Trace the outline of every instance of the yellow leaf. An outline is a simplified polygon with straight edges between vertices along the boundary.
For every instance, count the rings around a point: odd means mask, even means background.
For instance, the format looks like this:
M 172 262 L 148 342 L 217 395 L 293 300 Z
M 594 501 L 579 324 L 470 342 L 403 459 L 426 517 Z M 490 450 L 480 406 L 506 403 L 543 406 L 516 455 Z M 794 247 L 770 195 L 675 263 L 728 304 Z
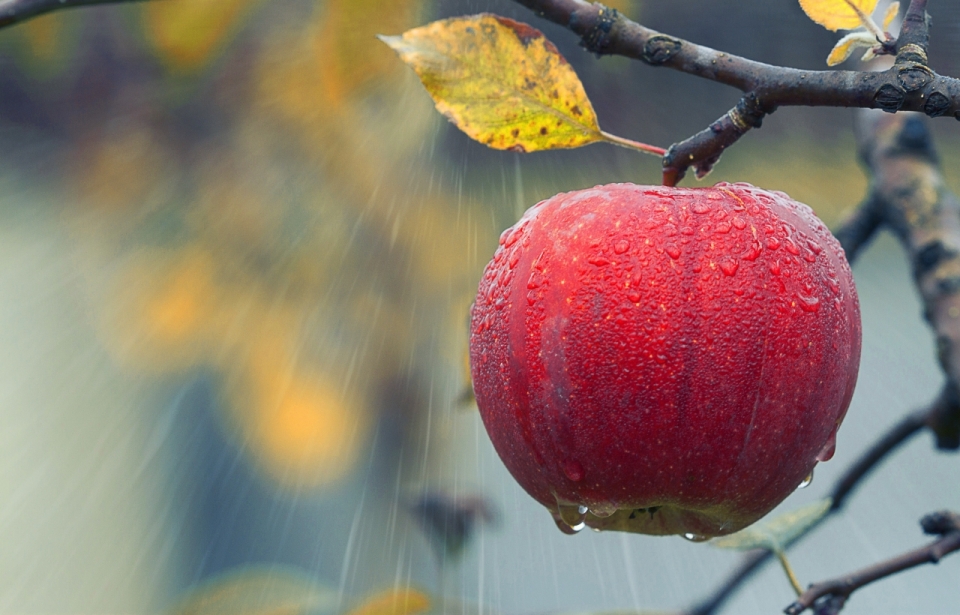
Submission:
M 813 21 L 832 31 L 843 29 L 853 29 L 864 25 L 864 18 L 872 14 L 876 7 L 878 0 L 799 0 L 800 6 Z
M 493 148 L 528 152 L 559 148 L 573 148 L 606 139 L 600 130 L 594 110 L 577 75 L 553 45 L 537 29 L 509 19 L 487 14 L 442 20 L 406 32 L 400 36 L 380 36 L 382 40 L 396 51 L 404 62 L 412 66 L 433 98 L 437 108 L 470 137 Z
M 847 35 L 840 39 L 830 53 L 826 61 L 827 65 L 834 66 L 846 61 L 856 49 L 865 47 L 871 48 L 876 44 L 876 40 L 869 34 L 862 32 L 856 32 Z
M 367 599 L 357 607 L 349 612 L 348 615 L 413 615 L 424 612 L 430 609 L 431 603 L 430 597 L 419 591 L 408 588 L 396 588 L 377 593 Z
M 184 71 L 196 70 L 202 67 L 215 51 L 219 50 L 242 23 L 243 18 L 250 9 L 261 0 L 164 0 L 160 2 L 145 3 L 143 15 L 147 37 L 156 48 L 159 56 L 173 69 Z
M 883 31 L 888 32 L 893 21 L 899 13 L 900 3 L 897 1 L 891 3 L 888 7 L 885 15 L 883 21 Z

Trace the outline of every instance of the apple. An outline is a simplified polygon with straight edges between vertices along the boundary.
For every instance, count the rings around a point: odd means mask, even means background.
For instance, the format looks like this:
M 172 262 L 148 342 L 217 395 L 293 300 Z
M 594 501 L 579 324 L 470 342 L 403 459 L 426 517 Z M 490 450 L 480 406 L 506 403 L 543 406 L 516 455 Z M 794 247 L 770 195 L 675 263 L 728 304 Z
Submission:
M 859 305 L 852 274 L 840 245 L 810 208 L 779 192 L 769 192 L 740 182 L 705 188 L 682 188 L 613 184 L 558 195 L 537 204 L 501 236 L 499 248 L 485 270 L 471 314 L 470 361 L 476 401 L 494 447 L 517 482 L 552 513 L 560 528 L 571 533 L 583 527 L 702 539 L 737 532 L 769 512 L 810 476 L 816 463 L 832 457 L 837 431 L 852 397 L 857 377 L 861 340 Z

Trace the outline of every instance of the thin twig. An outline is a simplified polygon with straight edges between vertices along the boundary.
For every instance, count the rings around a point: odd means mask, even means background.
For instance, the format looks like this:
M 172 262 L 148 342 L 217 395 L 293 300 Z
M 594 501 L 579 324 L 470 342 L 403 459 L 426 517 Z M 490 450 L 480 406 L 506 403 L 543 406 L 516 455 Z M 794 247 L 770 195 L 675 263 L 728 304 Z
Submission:
M 798 596 L 799 598 L 803 593 L 803 589 L 788 559 L 784 550 L 778 548 L 775 553 L 788 580 Z
M 109 4 L 115 4 L 146 1 L 144 0 L 0 0 L 0 28 L 8 27 L 49 12 L 76 7 Z
M 830 610 L 817 608 L 818 613 L 837 613 L 854 591 L 876 581 L 910 568 L 929 563 L 937 563 L 945 556 L 953 552 L 960 551 L 960 515 L 947 511 L 929 515 L 921 522 L 926 532 L 940 534 L 939 539 L 923 547 L 902 554 L 860 570 L 832 579 L 814 584 L 801 594 L 796 601 L 783 611 L 788 615 L 798 615 L 807 609 L 826 601 Z M 930 531 L 930 527 L 935 527 L 937 531 Z

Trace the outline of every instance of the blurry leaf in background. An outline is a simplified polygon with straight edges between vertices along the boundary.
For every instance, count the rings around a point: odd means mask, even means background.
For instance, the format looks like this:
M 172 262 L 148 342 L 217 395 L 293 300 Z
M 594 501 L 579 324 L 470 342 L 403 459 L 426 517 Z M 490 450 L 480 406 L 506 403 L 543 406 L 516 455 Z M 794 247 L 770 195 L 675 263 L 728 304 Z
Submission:
M 158 205 L 153 197 L 159 196 L 169 188 L 179 172 L 174 158 L 165 145 L 163 138 L 150 128 L 136 123 L 117 121 L 114 130 L 79 142 L 72 153 L 70 174 L 71 186 L 79 198 L 83 199 L 97 216 L 110 215 L 114 232 L 129 231 Z
M 579 79 L 572 68 L 540 31 L 510 19 L 486 14 L 438 21 L 406 32 L 399 36 L 380 36 L 381 40 L 394 49 L 402 59 L 416 71 L 439 110 L 470 137 L 495 149 L 510 149 L 525 152 L 559 148 L 573 148 L 603 140 L 593 108 Z
M 101 314 L 102 331 L 108 348 L 121 364 L 157 373 L 181 372 L 208 360 L 215 327 L 214 319 L 221 314 L 220 291 L 215 280 L 216 266 L 211 254 L 200 247 L 178 249 L 146 249 L 139 251 L 120 268 L 108 306 Z
M 848 30 L 863 26 L 863 21 L 861 15 L 870 16 L 876 8 L 878 0 L 799 0 L 800 6 L 810 19 L 832 31 L 841 29 Z
M 411 588 L 396 588 L 383 591 L 373 595 L 364 600 L 360 605 L 349 611 L 347 615 L 415 615 L 419 613 L 424 613 L 430 609 L 432 604 L 430 598 L 427 594 Z
M 147 39 L 155 47 L 157 54 L 171 70 L 188 72 L 198 70 L 211 60 L 214 54 L 219 51 L 242 26 L 248 13 L 263 0 L 164 0 L 157 2 L 147 2 L 143 7 L 143 20 Z
M 69 65 L 69 61 L 78 41 L 78 27 L 83 22 L 80 12 L 65 12 L 57 11 L 33 18 L 12 28 L 0 29 L 0 43 L 10 46 L 11 55 L 16 59 L 17 63 L 31 77 L 44 80 L 61 74 Z
M 421 0 L 328 0 L 323 7 L 322 19 L 316 33 L 312 37 L 314 58 L 316 62 L 317 71 L 311 78 L 319 81 L 325 100 L 315 100 L 314 104 L 320 105 L 325 103 L 338 107 L 365 85 L 381 78 L 392 69 L 393 58 L 388 51 L 375 43 L 375 37 L 379 32 L 402 30 L 417 20 L 420 10 Z
M 472 540 L 480 524 L 495 524 L 499 522 L 499 514 L 494 508 L 492 502 L 481 496 L 457 496 L 445 493 L 427 493 L 418 497 L 410 507 L 410 511 L 432 544 L 442 565 L 447 558 L 457 560 Z
M 364 405 L 349 393 L 344 382 L 298 362 L 295 353 L 299 331 L 294 324 L 284 325 L 280 319 L 276 331 L 269 327 L 261 331 L 249 347 L 247 369 L 238 373 L 239 381 L 232 388 L 231 406 L 239 424 L 244 447 L 267 475 L 281 485 L 294 490 L 314 489 L 328 486 L 345 478 L 353 469 L 367 441 L 371 422 Z
M 335 590 L 317 584 L 300 570 L 280 565 L 272 565 L 268 567 L 250 567 L 221 574 L 195 587 L 168 615 L 293 615 L 309 613 L 331 613 L 337 602 L 337 594 Z

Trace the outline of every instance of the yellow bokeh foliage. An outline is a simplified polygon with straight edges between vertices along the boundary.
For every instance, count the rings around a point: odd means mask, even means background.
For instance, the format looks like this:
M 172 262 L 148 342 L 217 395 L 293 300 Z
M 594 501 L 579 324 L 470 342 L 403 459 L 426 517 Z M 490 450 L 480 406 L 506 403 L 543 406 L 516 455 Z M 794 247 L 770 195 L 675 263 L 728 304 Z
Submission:
M 195 71 L 203 67 L 230 39 L 244 24 L 244 19 L 253 8 L 264 0 L 164 0 L 157 2 L 146 2 L 142 9 L 145 34 L 159 56 L 171 70 L 183 72 Z
M 216 576 L 189 591 L 168 613 L 174 615 L 294 615 L 314 613 L 319 609 L 327 610 L 336 600 L 328 589 L 317 585 L 308 575 L 297 569 L 277 564 L 268 566 L 255 566 L 239 568 Z
M 375 36 L 380 32 L 404 29 L 416 21 L 420 11 L 419 0 L 328 0 L 324 5 L 320 20 L 310 37 L 312 54 L 317 70 L 311 78 L 317 81 L 325 103 L 339 108 L 366 85 L 381 79 L 390 72 L 394 61 L 389 51 L 376 43 Z
M 293 490 L 314 489 L 338 482 L 351 472 L 367 439 L 370 421 L 364 406 L 330 376 L 317 370 L 310 370 L 295 359 L 296 327 L 283 323 L 282 317 L 272 324 L 280 326 L 277 332 L 268 328 L 254 338 L 247 349 L 247 364 L 240 374 L 247 386 L 230 387 L 233 394 L 230 405 L 244 443 L 262 470 L 277 483 Z
M 360 605 L 349 611 L 346 615 L 416 615 L 427 612 L 431 607 L 432 602 L 428 595 L 418 590 L 407 587 L 399 587 L 379 592 L 365 599 Z
M 215 320 L 220 313 L 219 290 L 214 279 L 216 266 L 211 254 L 202 248 L 141 250 L 130 258 L 117 277 L 108 309 L 101 313 L 107 346 L 122 364 L 157 373 L 184 371 L 208 360 L 215 328 Z

